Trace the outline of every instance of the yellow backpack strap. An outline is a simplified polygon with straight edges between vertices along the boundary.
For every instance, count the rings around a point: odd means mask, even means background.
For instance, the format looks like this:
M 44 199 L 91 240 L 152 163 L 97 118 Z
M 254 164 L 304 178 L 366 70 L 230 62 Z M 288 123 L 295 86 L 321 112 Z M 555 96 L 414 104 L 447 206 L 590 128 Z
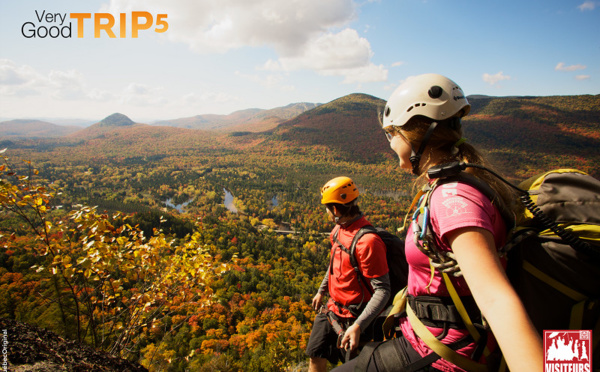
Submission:
M 600 242 L 600 225 L 590 224 L 559 224 L 559 226 L 568 231 L 577 237 L 586 240 L 591 241 Z M 547 229 L 537 233 L 542 237 L 555 237 L 557 236 L 551 229 Z
M 480 340 L 481 336 L 477 329 L 474 325 L 469 316 L 466 309 L 449 277 L 446 273 L 442 273 L 443 278 L 451 298 L 459 313 L 470 335 L 471 335 L 477 344 Z M 490 354 L 487 345 L 484 349 L 484 354 L 487 358 Z
M 409 321 L 416 335 L 424 341 L 428 347 L 432 349 L 435 353 L 444 359 L 468 371 L 477 372 L 487 372 L 488 370 L 487 366 L 472 360 L 456 352 L 436 338 L 418 318 L 412 309 L 411 309 L 409 304 L 406 304 L 406 310 Z
M 537 268 L 528 261 L 524 259 L 523 264 L 523 269 L 550 286 L 578 303 L 574 305 L 571 312 L 570 325 L 570 329 L 581 329 L 584 311 L 585 311 L 585 307 L 588 297 L 567 286 L 546 274 Z
M 523 264 L 523 268 L 528 272 L 544 282 L 572 299 L 576 301 L 581 301 L 587 299 L 587 296 L 576 291 L 572 289 L 553 278 L 543 272 L 537 268 L 528 261 L 524 259 Z
M 386 339 L 391 339 L 394 334 L 394 330 L 396 323 L 395 315 L 404 312 L 406 305 L 407 287 L 398 292 L 394 298 L 392 307 L 382 326 L 383 333 Z

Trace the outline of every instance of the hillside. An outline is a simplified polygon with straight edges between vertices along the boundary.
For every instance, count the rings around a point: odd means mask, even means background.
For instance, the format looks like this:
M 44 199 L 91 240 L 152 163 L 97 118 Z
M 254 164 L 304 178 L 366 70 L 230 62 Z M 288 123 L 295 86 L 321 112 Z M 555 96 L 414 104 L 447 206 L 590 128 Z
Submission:
M 289 105 L 268 110 L 258 109 L 249 109 L 237 111 L 227 115 L 199 115 L 192 117 L 171 120 L 159 121 L 151 125 L 169 126 L 192 129 L 221 130 L 228 131 L 253 131 L 251 132 L 263 131 L 271 129 L 277 125 L 319 105 L 309 103 L 294 103 Z
M 295 148 L 302 152 L 310 148 L 338 159 L 363 163 L 377 163 L 397 160 L 380 128 L 377 115 L 384 105 L 384 100 L 364 94 L 352 94 L 310 109 L 310 105 L 289 105 L 278 116 L 292 115 L 292 119 L 279 123 L 280 119 L 268 119 L 273 110 L 245 110 L 220 118 L 223 130 L 207 131 L 133 123 L 128 117 L 118 114 L 112 115 L 100 122 L 66 137 L 48 142 L 24 143 L 4 141 L 7 147 L 60 147 L 62 143 L 76 149 L 81 143 L 86 152 L 94 149 L 95 153 L 129 156 L 157 155 L 167 152 L 195 151 L 217 148 L 265 153 L 278 149 L 273 155 Z M 599 177 L 600 171 L 597 165 L 600 160 L 600 95 L 591 96 L 525 97 L 470 97 L 472 108 L 470 115 L 463 120 L 465 137 L 472 143 L 483 149 L 503 172 L 518 180 L 531 175 L 537 170 L 566 166 L 580 168 Z M 271 129 L 258 131 L 261 125 L 251 120 L 257 120 Z M 214 124 L 219 120 L 204 118 Z M 307 110 L 297 115 L 295 110 Z M 238 126 L 230 125 L 236 119 Z
M 600 95 L 593 96 L 559 97 L 541 97 L 471 98 L 472 109 L 470 115 L 463 120 L 464 134 L 469 141 L 488 153 L 493 163 L 509 175 L 517 178 L 526 177 L 536 170 L 564 166 L 577 167 L 600 177 L 600 170 L 597 165 L 600 159 Z M 383 100 L 367 95 L 353 94 L 322 105 L 280 125 L 272 131 L 273 135 L 268 144 L 280 141 L 297 146 L 322 146 L 347 160 L 366 162 L 380 161 L 382 156 L 389 158 L 391 151 L 378 123 L 377 114 L 385 104 Z
M 130 118 L 125 115 L 119 113 L 115 113 L 100 121 L 97 125 L 101 127 L 115 127 L 130 126 L 135 124 Z
M 227 115 L 217 115 L 211 114 L 199 115 L 191 117 L 153 122 L 151 126 L 158 126 L 190 129 L 213 130 L 229 132 L 240 131 L 260 132 L 272 129 L 281 123 L 317 106 L 319 104 L 304 103 L 293 103 L 283 107 L 279 107 L 267 110 L 259 109 L 249 109 L 237 111 Z M 81 137 L 86 138 L 99 136 L 106 132 L 106 128 L 130 127 L 136 125 L 129 117 L 120 113 L 115 113 L 98 122 L 90 124 L 81 120 L 60 120 L 60 124 L 77 123 L 77 125 L 59 125 L 39 120 L 13 120 L 0 122 L 0 140 L 59 138 L 71 135 L 75 133 L 74 137 Z
M 96 156 L 103 157 L 131 157 L 159 155 L 176 149 L 180 151 L 184 149 L 204 148 L 216 143 L 217 135 L 211 132 L 179 128 L 150 126 L 146 124 L 136 124 L 125 127 L 106 127 L 94 125 L 79 131 L 61 140 L 62 143 L 78 143 L 75 148 L 82 145 L 81 149 Z M 60 141 L 55 145 L 60 148 Z
M 297 146 L 322 146 L 346 159 L 361 162 L 373 162 L 382 160 L 381 155 L 390 152 L 389 145 L 378 122 L 377 113 L 386 102 L 378 98 L 363 94 L 353 94 L 338 99 L 301 114 L 295 118 L 280 125 L 271 132 L 273 136 L 269 142 L 283 141 Z
M 15 321 L 10 319 L 0 318 L 0 325 L 2 329 L 8 330 L 7 353 L 8 370 L 16 372 L 24 371 L 77 371 L 100 372 L 114 371 L 127 372 L 143 372 L 148 370 L 137 364 L 124 360 L 65 339 L 54 333 L 47 330 Z
M 361 188 L 360 208 L 373 224 L 397 232 L 412 200 L 414 176 L 400 170 L 397 160 L 379 126 L 377 115 L 384 100 L 364 94 L 352 94 L 319 106 L 263 131 L 238 130 L 233 132 L 156 126 L 111 119 L 62 138 L 0 141 L 2 183 L 15 186 L 0 188 L 0 265 L 0 317 L 44 328 L 32 330 L 9 322 L 9 358 L 15 364 L 46 362 L 85 363 L 72 370 L 93 370 L 90 354 L 69 340 L 75 340 L 140 364 L 151 371 L 177 371 L 286 372 L 306 369 L 305 349 L 315 314 L 310 303 L 327 269 L 330 244 L 327 234 L 332 227 L 320 202 L 320 187 L 333 176 L 350 175 Z M 467 141 L 481 147 L 511 180 L 519 181 L 541 171 L 561 166 L 580 168 L 600 178 L 600 96 L 569 97 L 471 97 L 473 113 L 463 121 Z
M 0 140 L 31 138 L 52 138 L 61 137 L 80 130 L 80 127 L 68 126 L 62 126 L 43 121 L 35 120 L 12 120 L 8 121 L 0 122 Z
M 85 128 L 79 130 L 66 136 L 61 140 L 65 143 L 72 143 L 75 141 L 84 139 L 107 138 L 111 133 L 120 132 L 125 133 L 133 128 L 143 126 L 148 126 L 145 124 L 137 124 L 125 115 L 119 113 L 115 113 L 110 115 L 98 122 Z
M 600 95 L 592 96 L 582 96 L 532 97 L 519 97 L 471 99 L 472 111 L 464 120 L 465 135 L 471 142 L 488 151 L 491 159 L 510 175 L 521 177 L 529 175 L 537 169 L 546 169 L 567 166 L 582 169 L 598 177 L 600 173 L 599 163 L 600 159 Z

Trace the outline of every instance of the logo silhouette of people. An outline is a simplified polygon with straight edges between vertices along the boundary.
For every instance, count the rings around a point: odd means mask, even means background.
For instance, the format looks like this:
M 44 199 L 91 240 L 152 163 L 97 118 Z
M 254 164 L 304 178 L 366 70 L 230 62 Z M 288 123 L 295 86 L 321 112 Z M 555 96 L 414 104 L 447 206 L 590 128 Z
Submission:
M 588 359 L 587 355 L 587 351 L 585 343 L 581 342 L 581 354 L 579 354 L 579 340 L 575 340 L 575 343 L 572 338 L 569 338 L 568 341 L 564 338 L 560 336 L 552 339 L 552 344 L 548 348 L 546 355 L 547 355 L 547 361 L 579 361 Z

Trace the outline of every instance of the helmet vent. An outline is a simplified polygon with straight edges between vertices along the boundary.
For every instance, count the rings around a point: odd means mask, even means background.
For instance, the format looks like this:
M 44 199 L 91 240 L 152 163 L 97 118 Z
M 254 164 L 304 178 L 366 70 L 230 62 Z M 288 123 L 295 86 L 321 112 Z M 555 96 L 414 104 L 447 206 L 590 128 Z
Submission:
M 407 109 L 407 112 L 409 112 L 413 109 L 417 107 L 422 107 L 426 106 L 426 103 L 417 103 L 411 106 Z

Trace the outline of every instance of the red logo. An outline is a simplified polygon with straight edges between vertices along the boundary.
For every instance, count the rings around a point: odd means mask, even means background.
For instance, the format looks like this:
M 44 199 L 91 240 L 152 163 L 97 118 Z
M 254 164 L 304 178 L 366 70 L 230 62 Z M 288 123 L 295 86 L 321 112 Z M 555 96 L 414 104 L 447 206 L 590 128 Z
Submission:
M 589 330 L 544 330 L 544 341 L 545 359 L 544 372 L 591 372 L 592 358 L 592 332 Z

